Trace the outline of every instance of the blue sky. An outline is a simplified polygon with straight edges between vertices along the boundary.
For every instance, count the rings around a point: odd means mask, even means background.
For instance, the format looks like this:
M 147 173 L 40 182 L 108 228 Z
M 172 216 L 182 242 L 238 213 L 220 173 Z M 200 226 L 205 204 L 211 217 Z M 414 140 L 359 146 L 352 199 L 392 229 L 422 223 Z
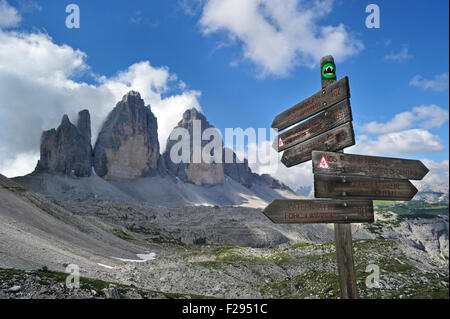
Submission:
M 147 1 L 141 0 L 119 1 L 62 1 L 0 0 L 3 4 L 15 8 L 21 21 L 3 26 L 2 32 L 11 39 L 11 32 L 47 35 L 57 47 L 66 46 L 84 52 L 83 65 L 88 67 L 66 75 L 71 81 L 99 86 L 98 76 L 117 80 L 118 72 L 123 72 L 136 63 L 148 60 L 152 68 L 167 68 L 169 74 L 176 74 L 177 80 L 170 80 L 160 86 L 160 100 L 191 91 L 190 97 L 198 103 L 210 122 L 222 131 L 228 127 L 269 127 L 274 116 L 311 95 L 320 89 L 320 74 L 317 64 L 321 56 L 333 53 L 336 59 L 338 77 L 349 76 L 352 96 L 351 100 L 358 145 L 355 152 L 430 160 L 441 164 L 444 160 L 448 171 L 449 143 L 448 111 L 449 107 L 448 73 L 449 69 L 449 2 L 445 0 L 427 1 L 363 1 L 357 0 L 312 2 L 308 1 L 290 1 L 296 10 L 283 12 L 275 1 L 261 0 L 263 8 L 252 12 L 247 7 L 248 15 L 236 14 L 241 9 L 238 2 L 227 7 L 211 1 Z M 65 9 L 69 3 L 76 3 L 80 9 L 81 24 L 79 29 L 68 29 L 65 25 L 66 16 Z M 370 2 L 379 5 L 381 17 L 379 30 L 365 27 L 366 7 Z M 255 29 L 259 22 L 274 30 L 273 41 L 280 41 L 280 50 L 270 44 L 270 37 Z M 326 46 L 319 41 L 327 38 L 325 27 L 345 40 L 331 39 Z M 405 141 L 414 140 L 418 135 L 421 139 L 419 145 L 397 145 L 398 139 Z M 291 16 L 297 24 L 276 21 L 280 17 Z M 17 154 L 33 154 L 38 148 L 27 150 L 25 145 Z M 5 105 L 0 105 L 0 123 L 6 121 L 1 112 Z M 3 149 L 14 154 L 12 148 L 5 144 Z M 44 127 L 51 124 L 41 119 L 39 124 Z M 17 164 L 17 159 L 12 158 L 8 165 Z M 308 18 L 306 12 L 320 18 Z M 301 32 L 292 30 L 298 25 Z M 262 18 L 256 15 L 263 11 Z M 56 111 L 55 119 L 61 115 Z

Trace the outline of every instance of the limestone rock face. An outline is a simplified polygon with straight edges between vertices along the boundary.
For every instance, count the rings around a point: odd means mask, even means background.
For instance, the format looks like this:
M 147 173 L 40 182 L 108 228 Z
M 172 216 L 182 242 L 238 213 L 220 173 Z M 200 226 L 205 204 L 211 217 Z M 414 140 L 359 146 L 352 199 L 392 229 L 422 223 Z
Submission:
M 223 147 L 223 142 L 219 132 L 208 122 L 205 116 L 195 109 L 190 109 L 185 112 L 182 119 L 172 132 L 173 137 L 178 139 L 173 140 L 169 137 L 166 148 L 163 156 L 166 167 L 171 174 L 176 176 L 184 182 L 190 182 L 199 185 L 215 185 L 223 182 L 226 176 L 246 187 L 250 188 L 255 184 L 263 184 L 275 189 L 289 189 L 286 185 L 266 174 L 260 175 L 253 173 L 249 167 L 247 159 L 240 160 L 235 153 L 231 149 Z M 219 142 L 220 154 L 217 154 L 219 161 L 210 163 L 204 161 L 201 155 L 208 152 L 212 155 L 212 149 L 207 146 L 214 140 L 209 134 L 202 134 L 211 132 L 211 129 L 217 132 L 217 137 Z M 196 153 L 199 154 L 202 161 L 198 162 L 199 155 L 197 155 L 197 162 L 194 162 L 195 154 L 195 149 L 194 140 L 201 140 L 201 147 L 201 151 Z M 188 141 L 183 143 L 184 138 L 178 135 L 183 134 L 183 130 L 187 133 Z M 185 159 L 181 154 L 187 150 L 190 152 Z M 174 154 L 179 155 L 178 159 L 174 158 Z M 206 138 L 202 141 L 202 136 Z M 179 160 L 183 157 L 183 161 Z
M 73 125 L 70 121 L 67 115 L 63 116 L 60 126 L 56 129 L 44 131 L 41 138 L 40 154 L 40 159 L 37 164 L 36 171 L 45 171 L 62 173 L 69 176 L 76 177 L 91 176 L 92 157 L 90 118 L 89 111 L 84 110 L 79 113 L 77 126 Z
M 79 113 L 78 121 L 77 123 L 77 127 L 81 134 L 90 142 L 91 140 L 91 125 L 90 114 L 88 110 L 84 110 L 80 112 Z
M 290 188 L 279 180 L 275 178 L 268 174 L 263 174 L 261 175 L 253 174 L 257 176 L 255 177 L 258 179 L 269 186 L 270 187 L 274 189 L 280 189 L 289 190 Z
M 223 158 L 223 162 L 224 170 L 225 174 L 237 182 L 243 185 L 248 188 L 252 186 L 255 174 L 254 175 L 248 165 L 248 161 L 246 158 L 242 161 L 238 158 L 236 154 L 230 149 L 224 147 Z M 232 154 L 233 161 L 229 164 L 226 160 L 226 156 L 227 152 L 233 153 Z
M 199 185 L 213 185 L 222 183 L 225 179 L 224 167 L 220 160 L 223 154 L 217 154 L 219 162 L 205 162 L 201 154 L 207 144 L 213 141 L 214 137 L 210 137 L 206 140 L 202 140 L 203 131 L 211 129 L 218 133 L 206 119 L 205 116 L 193 108 L 185 112 L 182 119 L 174 129 L 172 133 L 184 130 L 188 135 L 184 136 L 189 140 L 186 144 L 187 148 L 183 148 L 179 149 L 179 153 L 183 152 L 187 152 L 187 161 L 178 162 L 173 158 L 171 158 L 171 153 L 172 147 L 176 147 L 182 143 L 183 137 L 179 136 L 179 140 L 174 140 L 168 139 L 166 149 L 163 155 L 166 166 L 169 172 L 175 175 L 181 180 L 185 182 L 190 182 Z M 220 151 L 222 153 L 223 143 L 220 137 Z M 194 138 L 196 141 L 194 144 Z
M 129 91 L 109 114 L 99 134 L 94 150 L 94 167 L 97 175 L 106 179 L 112 180 L 123 179 L 133 179 L 146 176 L 151 176 L 161 170 L 163 165 L 160 159 L 159 146 L 157 128 L 157 119 L 151 111 L 150 106 L 145 106 L 143 101 L 139 93 L 134 91 Z

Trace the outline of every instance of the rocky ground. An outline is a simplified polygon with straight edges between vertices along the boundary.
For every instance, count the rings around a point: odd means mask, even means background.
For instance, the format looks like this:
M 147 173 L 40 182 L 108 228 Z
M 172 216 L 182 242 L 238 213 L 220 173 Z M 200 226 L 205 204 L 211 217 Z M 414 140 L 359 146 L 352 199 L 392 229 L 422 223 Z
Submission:
M 66 282 L 67 274 L 65 273 L 50 271 L 45 267 L 41 269 L 28 271 L 13 269 L 0 269 L 0 299 L 59 299 L 61 298 L 68 299 L 165 299 L 181 298 L 185 299 L 198 298 L 203 297 L 187 294 L 177 294 L 152 291 L 116 283 L 112 283 L 96 279 L 81 277 L 79 287 L 67 287 Z
M 124 263 L 109 270 L 111 281 L 121 283 L 82 278 L 80 289 L 68 289 L 65 285 L 67 274 L 40 269 L 35 271 L 0 270 L 0 298 L 7 298 L 339 298 L 336 269 L 334 243 L 326 242 L 321 244 L 312 243 L 285 244 L 275 248 L 250 248 L 216 245 L 170 245 L 164 246 L 166 253 L 144 263 Z M 416 252 L 412 254 L 409 247 L 391 240 L 384 239 L 364 239 L 354 241 L 355 263 L 360 298 L 449 298 L 448 268 L 437 264 L 424 253 Z M 379 281 L 375 280 L 374 271 L 375 267 L 379 267 Z
M 83 201 L 54 201 L 20 187 L 15 183 L 5 180 L 0 192 L 0 298 L 293 298 L 339 298 L 332 225 L 274 225 L 257 209 L 237 207 L 192 207 L 164 208 L 97 200 Z M 354 250 L 359 293 L 362 298 L 449 298 L 448 241 L 448 208 L 438 206 L 426 217 L 412 218 L 402 211 L 413 211 L 412 207 L 396 206 L 386 203 L 376 203 L 376 224 L 353 225 Z M 64 285 L 68 274 L 64 273 L 68 264 L 77 264 L 81 277 L 79 289 L 69 289 Z M 425 208 L 421 206 L 419 211 L 424 213 Z

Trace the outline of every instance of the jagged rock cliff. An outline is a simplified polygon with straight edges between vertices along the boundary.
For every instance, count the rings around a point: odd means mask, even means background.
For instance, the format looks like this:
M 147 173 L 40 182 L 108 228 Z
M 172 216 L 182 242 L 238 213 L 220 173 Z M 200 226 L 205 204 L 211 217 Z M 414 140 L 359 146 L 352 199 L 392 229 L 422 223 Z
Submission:
M 183 137 L 179 136 L 175 141 L 169 137 L 163 157 L 167 168 L 169 172 L 185 182 L 190 182 L 199 185 L 215 185 L 223 182 L 227 176 L 245 187 L 250 188 L 255 184 L 263 184 L 275 189 L 289 189 L 286 185 L 266 174 L 260 175 L 253 173 L 250 168 L 247 159 L 241 160 L 237 156 L 231 149 L 223 147 L 223 142 L 220 134 L 207 120 L 205 116 L 195 109 L 189 109 L 183 114 L 183 118 L 173 130 L 171 135 L 175 137 L 183 132 L 179 129 L 184 129 L 189 140 L 184 147 L 182 144 Z M 212 156 L 215 151 L 220 152 L 217 154 L 218 162 L 208 163 L 204 162 L 201 156 L 203 152 L 209 152 Z M 186 161 L 178 161 L 171 157 L 171 152 L 181 156 L 181 151 L 187 147 L 189 154 Z M 203 135 L 206 129 L 213 129 L 218 133 L 215 137 Z M 197 153 L 203 162 L 200 163 L 193 163 L 195 155 L 196 147 L 201 149 Z M 207 147 L 212 141 L 217 138 L 217 149 Z M 201 140 L 201 144 L 194 145 L 194 139 Z M 206 138 L 204 141 L 202 137 Z
M 77 126 L 73 125 L 70 121 L 67 115 L 63 116 L 60 126 L 56 129 L 44 131 L 41 138 L 40 154 L 40 159 L 37 164 L 36 171 L 45 171 L 62 173 L 69 176 L 78 177 L 91 176 L 92 158 L 91 136 L 90 121 L 90 116 L 89 111 L 84 110 L 79 113 Z
M 211 124 L 207 121 L 205 116 L 194 108 L 188 110 L 183 114 L 183 118 L 173 130 L 184 129 L 189 133 L 185 137 L 179 136 L 179 140 L 173 140 L 169 138 L 167 142 L 166 150 L 163 155 L 166 166 L 169 171 L 180 179 L 185 182 L 190 182 L 199 185 L 214 185 L 223 182 L 225 178 L 223 163 L 208 163 L 204 161 L 201 155 L 203 148 L 212 140 L 202 140 L 202 135 L 205 130 L 209 128 L 213 128 Z M 177 160 L 171 157 L 171 151 L 173 146 L 181 142 L 184 137 L 189 139 L 184 148 L 179 148 L 179 155 L 183 152 L 189 152 L 186 158 L 187 161 L 177 162 Z M 223 149 L 221 138 L 220 140 L 220 150 Z M 219 159 L 223 157 L 220 154 Z M 196 142 L 194 144 L 194 138 Z
M 154 175 L 157 171 L 162 169 L 163 164 L 160 160 L 160 156 L 157 127 L 157 119 L 151 111 L 150 106 L 145 106 L 143 101 L 139 93 L 131 90 L 116 106 L 108 116 L 99 134 L 94 150 L 94 166 L 96 174 L 106 179 L 114 180 L 119 179 L 133 179 L 141 177 Z
M 252 172 L 247 159 L 241 160 L 231 149 L 224 148 L 221 133 L 209 123 L 204 115 L 195 109 L 187 110 L 173 132 L 176 140 L 168 138 L 165 154 L 160 155 L 157 120 L 149 106 L 145 106 L 139 92 L 129 91 L 110 113 L 103 124 L 93 150 L 91 146 L 91 125 L 89 111 L 80 111 L 77 126 L 71 124 L 66 115 L 57 130 L 53 129 L 43 133 L 41 147 L 41 158 L 38 163 L 36 171 L 58 172 L 75 177 L 90 176 L 94 166 L 96 175 L 106 180 L 128 180 L 157 175 L 177 176 L 181 181 L 202 186 L 211 186 L 221 184 L 228 178 L 256 192 L 263 197 L 255 188 L 262 186 L 274 189 L 289 190 L 287 186 L 268 175 L 259 175 Z M 170 155 L 173 147 L 178 155 L 178 161 Z M 181 131 L 185 133 L 183 137 L 177 135 Z
M 79 112 L 78 122 L 77 123 L 77 127 L 80 132 L 86 139 L 91 145 L 91 125 L 90 114 L 88 110 L 83 110 Z
M 224 148 L 223 155 L 223 162 L 224 170 L 225 174 L 234 180 L 248 188 L 251 187 L 256 174 L 252 173 L 252 172 L 248 165 L 248 160 L 244 159 L 242 162 L 232 150 L 228 148 Z M 233 160 L 232 163 L 227 163 L 226 156 L 227 152 L 231 152 Z

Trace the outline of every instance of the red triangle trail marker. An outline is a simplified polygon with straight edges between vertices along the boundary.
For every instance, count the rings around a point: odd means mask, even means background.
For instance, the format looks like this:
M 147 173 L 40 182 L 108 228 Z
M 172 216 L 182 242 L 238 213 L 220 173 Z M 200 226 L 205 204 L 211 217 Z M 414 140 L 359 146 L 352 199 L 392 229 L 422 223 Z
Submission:
M 284 144 L 281 138 L 279 138 L 278 148 L 279 147 L 280 149 L 283 145 L 284 147 Z
M 330 169 L 329 168 L 329 166 L 326 160 L 325 155 L 323 155 L 319 163 L 318 168 Z

